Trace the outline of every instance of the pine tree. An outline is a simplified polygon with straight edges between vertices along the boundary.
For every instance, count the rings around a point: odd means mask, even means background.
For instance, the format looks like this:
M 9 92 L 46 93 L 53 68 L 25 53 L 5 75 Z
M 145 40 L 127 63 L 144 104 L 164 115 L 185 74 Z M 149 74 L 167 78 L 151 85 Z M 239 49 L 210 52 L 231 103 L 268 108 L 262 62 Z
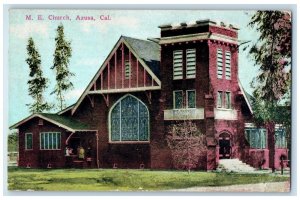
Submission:
M 55 39 L 56 45 L 55 51 L 54 54 L 54 63 L 51 69 L 54 69 L 56 73 L 56 85 L 54 91 L 50 94 L 56 94 L 57 98 L 59 102 L 57 107 L 61 110 L 66 107 L 65 103 L 64 92 L 65 92 L 73 88 L 73 84 L 70 80 L 71 76 L 74 76 L 74 74 L 70 72 L 68 67 L 72 53 L 71 42 L 67 41 L 66 41 L 64 33 L 64 28 L 62 24 L 60 24 L 57 29 L 57 35 Z
M 47 83 L 48 81 L 44 76 L 43 78 L 43 73 L 41 67 L 41 58 L 35 46 L 33 39 L 30 37 L 28 41 L 27 50 L 28 57 L 26 61 L 30 69 L 30 74 L 29 72 L 30 80 L 26 83 L 28 83 L 28 89 L 29 95 L 33 98 L 34 102 L 30 104 L 27 104 L 31 113 L 36 113 L 51 109 L 51 106 L 46 102 L 45 101 L 43 97 L 43 93 L 47 87 Z

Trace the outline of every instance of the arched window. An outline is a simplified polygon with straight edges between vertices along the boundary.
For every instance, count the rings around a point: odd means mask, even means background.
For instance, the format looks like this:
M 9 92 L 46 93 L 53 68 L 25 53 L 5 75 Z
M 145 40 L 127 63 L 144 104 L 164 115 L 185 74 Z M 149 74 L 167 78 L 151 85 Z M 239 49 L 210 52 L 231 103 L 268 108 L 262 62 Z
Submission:
M 144 103 L 135 97 L 131 95 L 127 95 L 122 98 L 111 108 L 110 113 L 110 141 L 114 142 L 123 141 L 149 141 L 149 113 L 147 108 Z

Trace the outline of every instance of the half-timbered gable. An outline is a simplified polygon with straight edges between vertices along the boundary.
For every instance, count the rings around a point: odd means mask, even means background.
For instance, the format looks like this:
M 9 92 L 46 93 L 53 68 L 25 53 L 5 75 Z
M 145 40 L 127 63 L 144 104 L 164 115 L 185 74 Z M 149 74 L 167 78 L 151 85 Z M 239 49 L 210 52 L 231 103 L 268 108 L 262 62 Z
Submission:
M 78 101 L 72 109 L 72 114 L 74 113 L 84 98 L 89 98 L 92 102 L 95 94 L 102 95 L 108 105 L 109 99 L 109 94 L 114 93 L 121 93 L 143 91 L 161 90 L 161 83 L 159 79 L 159 73 L 160 57 L 159 46 L 156 42 L 142 40 L 121 36 L 119 40 L 106 59 Z

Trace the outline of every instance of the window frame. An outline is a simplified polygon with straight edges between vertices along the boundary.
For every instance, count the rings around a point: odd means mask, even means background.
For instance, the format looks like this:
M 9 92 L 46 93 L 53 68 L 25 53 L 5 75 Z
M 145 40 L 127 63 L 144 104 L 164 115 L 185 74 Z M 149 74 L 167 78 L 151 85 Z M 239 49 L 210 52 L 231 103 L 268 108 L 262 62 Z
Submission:
M 267 149 L 268 147 L 268 139 L 267 130 L 263 128 L 255 128 L 245 127 L 244 135 L 245 135 L 247 141 L 248 141 L 250 149 Z M 254 145 L 252 145 L 252 140 L 253 136 L 251 135 L 255 135 L 254 140 Z M 264 136 L 265 137 L 262 137 L 262 132 Z M 258 138 L 256 138 L 256 135 L 258 135 Z M 250 131 L 248 134 L 247 131 Z M 263 142 L 262 138 L 263 139 L 265 140 Z
M 186 107 L 185 105 L 186 109 L 196 109 L 196 90 L 194 89 L 192 90 L 186 90 L 186 96 L 185 94 L 186 99 L 185 97 Z M 189 100 L 188 102 L 189 98 L 188 92 L 194 92 L 195 96 L 194 107 L 189 107 Z
M 225 91 L 224 94 L 225 94 L 224 97 L 224 107 L 223 108 L 227 110 L 231 110 L 232 108 L 232 98 L 231 91 Z M 227 94 L 229 94 L 229 104 L 227 101 Z
M 150 115 L 149 110 L 146 104 L 136 97 L 130 94 L 126 94 L 128 95 L 125 95 L 116 101 L 112 106 L 109 111 L 109 116 L 108 114 L 109 120 L 108 119 L 109 137 L 109 144 L 121 144 L 119 143 L 126 144 L 133 144 L 137 143 L 144 144 L 149 144 L 150 142 Z M 146 107 L 148 118 L 148 135 L 147 140 L 121 140 L 122 136 L 120 132 L 120 140 L 112 140 L 112 124 L 111 126 L 112 120 L 111 121 L 112 116 L 112 112 L 117 105 L 122 103 L 122 100 L 129 96 L 137 100 L 138 102 L 138 103 L 142 104 Z M 120 120 L 122 118 L 121 114 L 120 116 Z M 121 128 L 120 131 L 121 133 Z M 139 139 L 139 134 L 138 137 Z M 121 110 L 120 111 L 121 113 Z M 121 124 L 120 125 L 121 127 Z
M 197 55 L 196 57 L 197 53 L 196 48 L 192 48 L 190 49 L 186 49 L 186 58 L 185 60 L 186 64 L 185 62 L 186 66 L 186 73 L 185 75 L 186 79 L 195 79 L 196 77 L 196 73 L 197 59 Z M 195 62 L 194 69 L 194 73 L 193 77 L 188 77 L 188 60 L 187 56 L 188 54 L 188 50 L 194 50 L 194 57 L 195 61 L 193 62 Z
M 124 76 L 126 77 L 123 77 L 127 80 L 131 79 L 131 67 L 132 69 L 130 60 L 125 60 L 124 63 Z M 128 66 L 128 72 L 126 71 L 127 69 Z
M 223 104 L 223 98 L 224 94 L 223 96 L 223 91 L 217 91 L 217 109 L 222 109 L 223 107 L 224 102 Z M 221 94 L 220 100 L 221 104 L 219 107 L 219 94 Z
M 62 146 L 61 137 L 62 139 L 61 135 L 62 136 L 61 132 L 54 131 L 52 132 L 48 131 L 50 132 L 40 132 L 40 150 L 42 150 L 42 151 L 45 150 L 47 151 L 48 150 L 52 151 L 61 150 L 61 144 Z M 53 136 L 54 132 L 57 138 L 57 135 L 60 135 L 60 138 L 59 136 L 60 142 L 56 137 L 56 143 L 57 145 L 55 146 L 59 147 L 54 149 L 53 146 Z M 47 148 L 45 148 L 46 145 L 44 144 L 46 144 L 45 139 L 45 135 L 44 138 L 44 142 L 43 146 L 44 148 L 42 149 L 42 136 L 43 134 L 47 134 L 47 139 L 48 141 Z M 50 138 L 49 140 L 50 136 L 49 138 L 50 133 L 52 136 L 52 144 L 51 142 L 52 147 L 50 150 L 49 146 L 49 144 Z M 57 142 L 57 141 L 59 141 L 59 146 Z
M 33 133 L 25 133 L 25 150 L 33 150 Z M 31 149 L 28 148 L 27 141 L 27 135 L 31 135 L 31 141 L 32 145 L 31 143 Z
M 227 50 L 226 52 L 225 50 L 225 79 L 227 80 L 231 80 L 231 74 L 232 76 L 231 69 L 231 65 L 232 67 L 231 61 L 232 61 L 231 57 L 232 59 L 232 54 L 231 52 Z M 229 66 L 229 70 L 228 74 L 229 72 L 229 77 L 227 77 L 227 66 Z M 229 65 L 226 64 L 228 64 L 227 61 L 227 55 L 229 55 Z
M 183 50 L 173 50 L 173 56 L 172 60 L 173 66 L 173 80 L 182 80 L 183 78 Z M 181 52 L 181 71 L 180 69 L 181 73 L 181 74 L 180 78 L 178 74 L 178 77 L 175 77 L 175 69 L 174 64 L 175 66 L 175 61 L 174 57 L 175 59 L 175 53 L 177 52 Z
M 223 50 L 222 48 L 217 48 L 216 57 L 216 71 L 217 79 L 221 79 L 219 80 L 223 79 L 223 75 L 224 73 L 223 74 L 224 68 L 223 70 L 224 66 L 224 57 L 223 59 L 224 55 Z M 220 76 L 222 77 L 219 77 L 219 72 L 218 74 L 219 70 L 219 67 L 218 62 L 219 64 L 218 60 L 219 62 L 218 58 L 219 60 L 219 50 L 221 53 L 221 72 L 222 72 Z
M 173 93 L 173 109 L 176 110 L 184 109 L 185 107 L 184 103 L 185 105 L 185 102 L 184 91 L 182 90 L 174 90 Z M 176 92 L 181 92 L 182 96 L 182 107 L 181 108 L 177 108 L 175 107 L 176 103 L 175 93 L 178 93 Z

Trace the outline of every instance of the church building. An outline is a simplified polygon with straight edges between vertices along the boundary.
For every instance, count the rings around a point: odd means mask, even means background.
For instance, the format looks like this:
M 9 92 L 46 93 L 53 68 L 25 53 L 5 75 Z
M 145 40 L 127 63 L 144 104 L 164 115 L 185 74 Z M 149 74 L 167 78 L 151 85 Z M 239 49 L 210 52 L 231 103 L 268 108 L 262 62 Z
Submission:
M 10 127 L 19 130 L 19 167 L 44 168 L 87 167 L 100 168 L 137 168 L 160 169 L 174 169 L 171 152 L 166 140 L 169 125 L 181 123 L 185 120 L 189 120 L 196 124 L 198 130 L 205 135 L 207 147 L 204 155 L 200 158 L 196 170 L 216 170 L 220 159 L 238 159 L 256 168 L 268 168 L 272 165 L 279 169 L 282 156 L 287 158 L 288 152 L 283 129 L 277 128 L 275 139 L 270 137 L 265 128 L 256 128 L 252 121 L 251 96 L 245 92 L 238 77 L 238 68 L 248 66 L 238 66 L 239 45 L 238 36 L 238 28 L 230 24 L 218 23 L 211 20 L 199 20 L 193 24 L 181 23 L 175 27 L 169 24 L 159 26 L 161 32 L 159 38 L 152 38 L 145 40 L 122 36 L 116 42 L 111 51 L 76 103 L 57 113 L 35 113 Z M 90 155 L 82 159 L 77 158 L 81 146 L 84 150 L 86 155 L 88 150 Z M 66 155 L 66 148 L 74 149 L 70 154 Z

